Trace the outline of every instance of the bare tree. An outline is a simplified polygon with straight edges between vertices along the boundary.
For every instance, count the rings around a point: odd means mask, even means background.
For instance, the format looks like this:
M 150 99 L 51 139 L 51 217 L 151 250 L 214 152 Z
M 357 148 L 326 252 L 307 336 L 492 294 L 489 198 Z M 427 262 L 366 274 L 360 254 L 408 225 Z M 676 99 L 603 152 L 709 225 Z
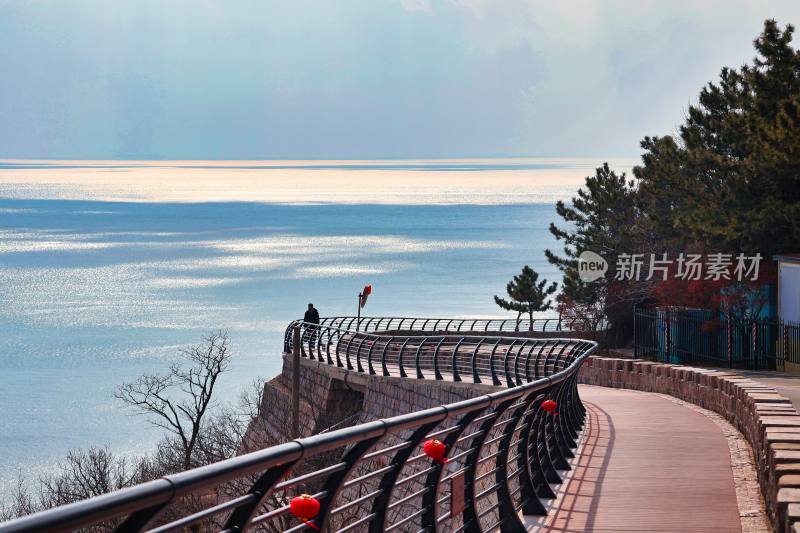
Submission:
M 81 500 L 198 466 L 211 463 L 235 456 L 248 426 L 258 409 L 258 386 L 263 391 L 263 381 L 254 383 L 253 390 L 245 394 L 237 407 L 213 408 L 213 396 L 218 377 L 228 369 L 231 357 L 228 336 L 222 331 L 207 336 L 204 343 L 181 350 L 184 364 L 173 364 L 164 375 L 143 375 L 135 382 L 122 385 L 115 395 L 140 413 L 148 415 L 151 423 L 168 431 L 151 454 L 133 459 L 115 456 L 105 448 L 90 448 L 86 450 L 71 450 L 52 472 L 39 477 L 34 484 L 28 483 L 21 474 L 15 488 L 8 491 L 0 506 L 0 519 L 5 520 Z M 167 510 L 164 518 L 197 510 L 200 503 L 187 498 Z M 111 521 L 89 529 L 93 531 L 111 531 L 115 522 Z
M 19 472 L 17 477 L 16 484 L 13 488 L 9 487 L 8 491 L 0 504 L 0 521 L 6 521 L 37 512 L 41 508 L 34 500 L 23 476 L 22 472 Z
M 165 430 L 175 437 L 180 446 L 181 456 L 181 470 L 187 470 L 193 466 L 193 457 L 203 426 L 204 420 L 212 403 L 214 388 L 220 375 L 229 368 L 231 357 L 227 332 L 218 331 L 205 338 L 205 343 L 182 349 L 181 353 L 188 366 L 177 363 L 172 365 L 166 374 L 145 374 L 132 383 L 126 383 L 120 386 L 115 396 L 142 414 L 148 415 L 150 423 Z
M 212 398 L 218 378 L 229 366 L 228 335 L 220 332 L 209 336 L 204 344 L 181 350 L 188 366 L 174 365 L 163 375 L 144 375 L 134 382 L 120 386 L 116 396 L 149 418 L 151 423 L 168 431 L 152 453 L 136 459 L 116 457 L 103 448 L 72 451 L 53 473 L 40 477 L 35 485 L 26 484 L 22 478 L 4 506 L 0 505 L 0 518 L 9 519 L 136 484 L 195 467 L 213 463 L 289 440 L 290 431 L 288 419 L 261 411 L 265 386 L 264 379 L 258 379 L 242 392 L 238 404 L 213 406 Z M 225 482 L 207 491 L 181 497 L 171 504 L 155 521 L 156 526 L 207 508 L 213 504 L 241 496 L 252 487 L 260 472 Z M 315 479 L 269 494 L 259 512 L 273 511 L 287 505 L 292 496 L 301 492 L 315 493 L 321 489 L 322 479 Z M 340 448 L 305 459 L 292 469 L 292 476 L 299 476 L 329 466 L 339 460 L 346 448 Z M 356 414 L 343 418 L 339 412 L 328 412 L 318 406 L 309 406 L 316 426 L 332 429 L 358 422 Z M 297 521 L 289 514 L 283 514 L 257 526 L 256 531 L 275 533 L 297 526 Z M 195 526 L 199 528 L 221 528 L 227 515 L 222 513 Z M 367 486 L 360 484 L 343 495 L 343 501 L 366 495 Z M 119 520 L 112 520 L 87 529 L 93 533 L 111 532 Z
M 85 450 L 71 450 L 63 460 L 59 461 L 54 470 L 38 478 L 38 483 L 33 489 L 20 473 L 15 487 L 5 495 L 3 506 L 0 510 L 0 520 L 8 520 L 47 509 L 79 501 L 136 484 L 147 480 L 139 468 L 141 463 L 113 455 L 107 448 L 92 448 Z M 119 519 L 113 519 L 82 530 L 88 532 L 101 532 L 112 531 L 115 525 L 119 523 Z
M 66 504 L 96 496 L 131 485 L 136 481 L 135 467 L 124 457 L 116 457 L 107 448 L 91 448 L 87 450 L 71 450 L 65 460 L 61 461 L 56 472 L 40 477 L 40 502 L 42 506 L 48 508 Z

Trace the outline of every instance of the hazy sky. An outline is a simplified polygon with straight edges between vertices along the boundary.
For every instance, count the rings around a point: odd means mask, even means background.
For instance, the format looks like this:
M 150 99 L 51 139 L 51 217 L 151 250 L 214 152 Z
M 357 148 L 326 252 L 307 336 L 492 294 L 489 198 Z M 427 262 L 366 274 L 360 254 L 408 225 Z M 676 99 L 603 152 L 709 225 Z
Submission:
M 254 0 L 0 0 L 0 157 L 55 158 L 395 158 L 466 156 L 636 156 L 643 135 L 672 133 L 703 84 L 716 77 L 722 65 L 737 66 L 753 58 L 752 42 L 767 17 L 800 24 L 799 1 L 662 1 L 360 0 L 276 1 Z

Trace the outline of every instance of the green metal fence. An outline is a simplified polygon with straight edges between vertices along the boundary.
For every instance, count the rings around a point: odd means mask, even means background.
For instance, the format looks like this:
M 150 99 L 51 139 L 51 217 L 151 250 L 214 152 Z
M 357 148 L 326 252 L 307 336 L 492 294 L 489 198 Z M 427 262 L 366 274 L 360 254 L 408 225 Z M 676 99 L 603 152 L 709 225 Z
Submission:
M 634 313 L 634 356 L 666 363 L 723 366 L 732 368 L 788 370 L 800 370 L 800 324 L 768 319 L 753 319 L 739 318 L 706 310 L 684 309 L 663 309 L 637 308 Z

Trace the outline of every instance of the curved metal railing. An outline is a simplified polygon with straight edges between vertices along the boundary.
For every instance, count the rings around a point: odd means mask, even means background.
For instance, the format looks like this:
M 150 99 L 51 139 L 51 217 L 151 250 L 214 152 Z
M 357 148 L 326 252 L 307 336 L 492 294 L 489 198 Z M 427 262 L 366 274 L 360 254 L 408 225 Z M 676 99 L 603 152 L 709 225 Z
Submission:
M 482 394 L 466 400 L 310 436 L 139 485 L 1 524 L 0 533 L 74 530 L 163 533 L 170 531 L 272 531 L 295 532 L 316 529 L 341 532 L 420 531 L 472 532 L 493 531 L 526 531 L 521 515 L 545 515 L 544 499 L 555 498 L 550 484 L 561 482 L 561 470 L 566 469 L 586 414 L 577 393 L 577 373 L 582 362 L 598 347 L 594 342 L 575 339 L 492 336 L 437 334 L 399 334 L 400 328 L 386 334 L 358 332 L 329 325 L 324 319 L 320 325 L 293 322 L 286 331 L 285 350 L 321 363 L 360 372 L 393 376 L 420 379 L 474 382 Z M 308 493 L 318 500 L 321 510 L 310 526 L 290 516 L 290 499 L 301 493 Z M 448 461 L 435 461 L 423 453 L 422 444 L 429 439 L 438 439 L 446 445 Z M 546 399 L 557 402 L 557 414 L 541 408 Z
M 439 331 L 456 332 L 513 332 L 520 331 L 553 332 L 562 331 L 562 322 L 561 318 L 523 319 L 483 319 L 461 318 L 385 317 L 369 317 L 341 316 L 321 318 L 320 325 L 349 330 L 358 330 L 363 332 L 390 331 L 394 330 L 403 331 L 435 332 Z
M 442 333 L 418 335 L 404 329 L 367 333 L 332 327 L 323 319 L 319 325 L 295 321 L 287 327 L 284 337 L 284 353 L 290 353 L 293 348 L 292 330 L 297 327 L 301 328 L 300 348 L 302 355 L 328 364 L 373 375 L 412 377 L 419 379 L 449 380 L 458 382 L 466 380 L 475 383 L 488 382 L 498 386 L 503 384 L 502 376 L 507 386 L 511 387 L 546 376 L 564 368 L 565 359 L 576 350 L 581 351 L 596 343 L 582 339 L 510 337 L 499 335 L 461 335 L 443 328 Z M 350 322 L 348 317 L 338 317 L 335 323 Z M 433 320 L 444 323 L 446 319 L 422 319 L 421 324 Z

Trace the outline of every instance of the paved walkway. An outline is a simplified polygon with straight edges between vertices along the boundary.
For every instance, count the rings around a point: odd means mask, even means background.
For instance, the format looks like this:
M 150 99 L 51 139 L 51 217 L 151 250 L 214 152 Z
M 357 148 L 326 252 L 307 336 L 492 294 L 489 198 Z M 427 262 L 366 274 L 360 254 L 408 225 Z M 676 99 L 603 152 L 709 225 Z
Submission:
M 741 532 L 741 528 L 728 444 L 719 427 L 706 416 L 655 394 L 582 385 L 579 392 L 588 409 L 588 422 L 585 431 L 583 449 L 572 477 L 565 485 L 563 499 L 551 513 L 545 530 L 555 532 L 647 532 L 716 533 Z

